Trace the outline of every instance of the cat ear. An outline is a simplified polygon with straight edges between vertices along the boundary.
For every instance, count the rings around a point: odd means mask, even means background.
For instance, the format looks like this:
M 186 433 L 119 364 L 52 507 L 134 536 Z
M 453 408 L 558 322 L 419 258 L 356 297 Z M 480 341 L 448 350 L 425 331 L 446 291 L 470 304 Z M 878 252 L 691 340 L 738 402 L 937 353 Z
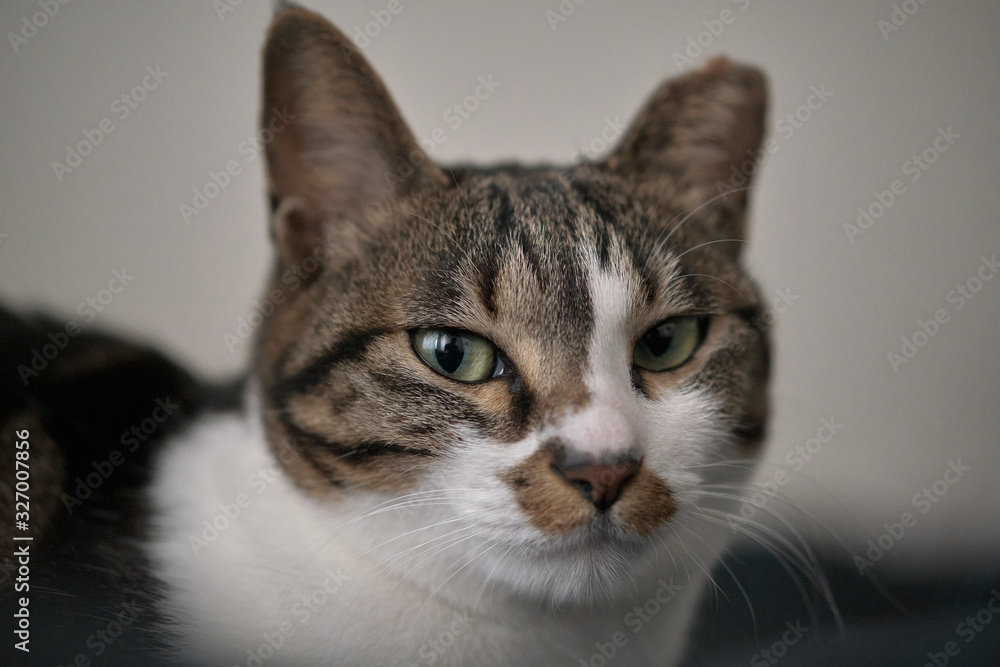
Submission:
M 665 82 L 650 98 L 634 120 L 619 145 L 604 163 L 604 168 L 634 182 L 656 185 L 668 180 L 678 195 L 690 194 L 693 201 L 705 201 L 724 192 L 735 191 L 724 198 L 727 204 L 743 209 L 746 203 L 746 189 L 759 162 L 758 151 L 763 137 L 767 102 L 767 85 L 763 74 L 757 69 L 732 63 L 724 57 L 717 57 L 708 62 L 703 68 Z M 743 237 L 741 214 L 738 228 L 724 231 L 738 238 Z
M 272 22 L 263 57 L 264 94 L 261 133 L 266 149 L 272 210 L 272 231 L 283 260 L 294 264 L 315 250 L 333 232 L 347 226 L 343 238 L 363 232 L 367 215 L 418 187 L 444 182 L 444 175 L 425 155 L 406 126 L 382 82 L 350 40 L 322 17 L 297 7 L 280 10 Z

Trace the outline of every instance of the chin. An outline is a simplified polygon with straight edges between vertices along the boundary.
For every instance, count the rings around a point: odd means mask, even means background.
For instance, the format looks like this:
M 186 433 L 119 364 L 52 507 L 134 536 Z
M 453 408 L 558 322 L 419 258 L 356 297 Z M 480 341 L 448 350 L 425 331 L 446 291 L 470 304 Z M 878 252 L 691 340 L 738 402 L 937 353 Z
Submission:
M 580 605 L 595 607 L 633 598 L 642 581 L 671 573 L 664 571 L 663 561 L 670 565 L 670 559 L 664 551 L 664 542 L 671 531 L 668 525 L 653 534 L 641 537 L 625 530 L 608 517 L 599 514 L 589 526 L 564 536 L 500 543 L 494 550 L 498 555 L 482 565 L 490 579 L 506 584 L 505 588 L 517 596 L 553 606 Z M 502 584 L 497 583 L 495 588 L 498 593 Z

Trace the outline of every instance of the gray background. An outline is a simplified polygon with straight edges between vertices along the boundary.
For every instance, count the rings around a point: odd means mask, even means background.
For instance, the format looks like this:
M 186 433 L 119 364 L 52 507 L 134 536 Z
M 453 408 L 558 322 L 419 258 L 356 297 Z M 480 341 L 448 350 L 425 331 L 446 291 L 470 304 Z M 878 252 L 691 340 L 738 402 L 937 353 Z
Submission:
M 877 22 L 892 20 L 893 2 L 784 3 L 768 0 L 716 0 L 689 4 L 587 1 L 553 25 L 545 11 L 559 12 L 559 2 L 471 3 L 401 0 L 402 9 L 363 50 L 389 85 L 418 138 L 444 127 L 447 137 L 434 156 L 444 160 L 569 161 L 615 119 L 627 120 L 659 81 L 679 71 L 675 56 L 700 38 L 707 46 L 693 64 L 721 52 L 764 67 L 772 83 L 771 133 L 779 147 L 763 167 L 755 198 L 749 263 L 769 293 L 790 289 L 795 302 L 776 318 L 775 420 L 763 479 L 772 479 L 787 454 L 816 435 L 823 417 L 844 425 L 781 490 L 795 505 L 769 499 L 766 504 L 817 537 L 831 532 L 854 554 L 908 510 L 917 520 L 873 570 L 883 576 L 924 576 L 941 568 L 995 568 L 1000 554 L 998 411 L 1000 276 L 957 310 L 947 294 L 976 274 L 983 258 L 1000 254 L 997 109 L 1000 104 L 1000 9 L 997 2 L 926 2 L 896 30 L 884 35 Z M 77 305 L 106 287 L 115 268 L 136 276 L 92 322 L 147 337 L 208 376 L 223 377 L 246 363 L 245 344 L 230 352 L 223 340 L 254 307 L 268 259 L 261 160 L 239 153 L 258 113 L 259 51 L 270 14 L 268 3 L 245 0 L 220 17 L 212 2 L 69 2 L 15 52 L 8 36 L 0 47 L 0 177 L 4 206 L 0 220 L 0 298 L 17 306 L 40 305 L 83 324 Z M 389 0 L 307 2 L 351 34 L 387 7 Z M 188 224 L 178 210 L 230 160 L 238 160 L 242 172 Z M 942 307 L 951 318 L 909 362 L 894 371 L 886 357 Z M 107 117 L 116 128 L 60 183 L 51 165 Z M 442 115 L 490 73 L 502 85 L 459 128 L 451 129 Z M 868 230 L 850 242 L 844 228 L 898 178 L 906 189 Z M 912 500 L 958 458 L 970 470 L 923 515 Z M 143 79 L 147 65 L 170 74 L 122 120 L 111 105 Z M 916 182 L 903 170 L 907 161 L 932 146 L 940 127 L 959 135 Z M 777 124 L 807 101 L 811 87 L 825 87 L 831 96 L 790 134 Z M 16 33 L 39 8 L 36 2 L 16 1 L 0 7 L 0 29 Z M 731 22 L 712 24 L 727 9 Z

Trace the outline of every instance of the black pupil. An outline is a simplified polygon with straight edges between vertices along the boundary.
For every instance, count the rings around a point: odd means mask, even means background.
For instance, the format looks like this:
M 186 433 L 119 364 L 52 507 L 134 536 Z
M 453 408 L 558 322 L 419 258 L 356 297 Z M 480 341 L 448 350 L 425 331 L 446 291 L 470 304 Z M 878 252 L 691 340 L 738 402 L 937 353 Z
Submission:
M 652 355 L 658 357 L 663 355 L 670 347 L 673 339 L 675 326 L 673 322 L 665 322 L 650 330 L 644 337 L 644 342 L 647 348 Z
M 465 355 L 464 345 L 464 341 L 463 337 L 453 334 L 445 333 L 438 337 L 435 353 L 435 357 L 438 363 L 445 372 L 454 373 L 461 365 Z

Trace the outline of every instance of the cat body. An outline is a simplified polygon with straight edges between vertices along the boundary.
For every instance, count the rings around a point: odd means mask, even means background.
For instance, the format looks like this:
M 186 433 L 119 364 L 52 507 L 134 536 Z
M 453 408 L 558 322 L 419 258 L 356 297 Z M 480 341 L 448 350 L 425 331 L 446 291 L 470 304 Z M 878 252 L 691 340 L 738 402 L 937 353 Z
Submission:
M 280 115 L 285 126 L 266 146 L 275 258 L 266 294 L 277 306 L 261 323 L 241 410 L 204 412 L 156 451 L 141 503 L 148 511 L 139 558 L 148 564 L 165 641 L 183 662 L 244 665 L 393 664 L 481 665 L 590 664 L 677 664 L 705 582 L 734 532 L 724 519 L 737 509 L 766 432 L 769 353 L 756 286 L 741 265 L 748 189 L 732 187 L 730 176 L 760 145 L 767 97 L 761 73 L 720 59 L 665 84 L 650 99 L 608 158 L 563 169 L 545 166 L 439 167 L 421 151 L 381 82 L 349 39 L 316 14 L 292 7 L 276 14 L 265 46 L 262 127 Z

